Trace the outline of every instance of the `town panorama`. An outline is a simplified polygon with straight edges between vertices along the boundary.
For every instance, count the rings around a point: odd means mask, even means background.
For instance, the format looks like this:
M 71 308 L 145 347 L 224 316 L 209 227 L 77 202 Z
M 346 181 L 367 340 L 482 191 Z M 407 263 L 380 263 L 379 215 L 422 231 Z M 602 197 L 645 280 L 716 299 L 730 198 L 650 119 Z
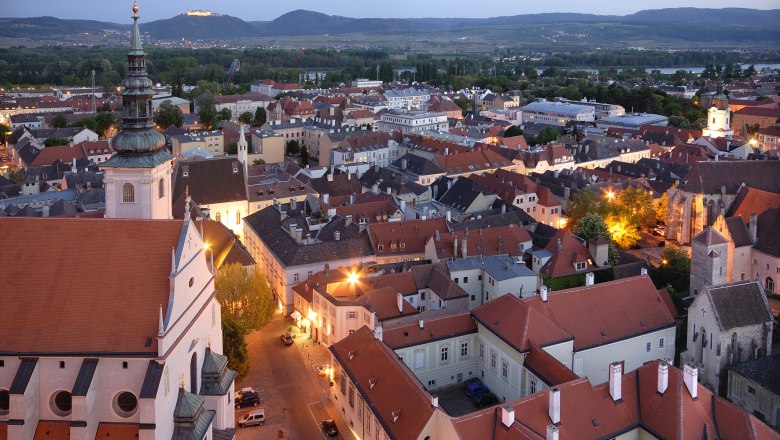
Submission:
M 340 439 L 361 440 L 780 439 L 780 115 L 780 9 L 746 9 L 772 3 L 751 0 L 722 9 L 669 8 L 660 0 L 618 15 L 593 2 L 594 11 L 521 10 L 520 3 L 486 0 L 493 17 L 429 18 L 386 5 L 361 18 L 349 18 L 335 5 L 307 3 L 333 11 L 289 11 L 274 19 L 257 3 L 233 1 L 175 12 L 168 3 L 71 0 L 66 7 L 48 1 L 6 4 L 0 31 L 0 440 L 125 440 Z

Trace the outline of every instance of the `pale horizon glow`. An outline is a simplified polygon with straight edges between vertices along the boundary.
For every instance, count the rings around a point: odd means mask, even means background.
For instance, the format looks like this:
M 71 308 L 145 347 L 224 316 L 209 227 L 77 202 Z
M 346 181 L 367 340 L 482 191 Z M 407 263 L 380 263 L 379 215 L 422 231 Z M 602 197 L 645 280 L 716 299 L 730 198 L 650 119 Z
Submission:
M 182 13 L 187 9 L 204 9 L 241 18 L 246 21 L 269 21 L 294 10 L 303 9 L 334 15 L 356 18 L 481 18 L 555 12 L 568 12 L 607 15 L 627 15 L 642 10 L 681 7 L 696 7 L 721 8 L 732 7 L 762 9 L 773 9 L 780 8 L 777 0 L 744 0 L 738 3 L 731 0 L 711 0 L 703 6 L 701 1 L 683 0 L 657 0 L 651 3 L 634 1 L 621 1 L 588 2 L 569 0 L 561 0 L 550 2 L 526 2 L 514 0 L 486 0 L 479 3 L 479 8 L 475 8 L 473 3 L 438 0 L 419 1 L 397 0 L 388 8 L 373 2 L 350 0 L 326 3 L 312 0 L 293 0 L 286 2 L 259 2 L 251 0 L 224 0 L 161 1 L 139 0 L 141 21 L 146 22 L 169 18 Z M 30 2 L 13 0 L 6 3 L 1 13 L 3 17 L 27 17 L 50 16 L 65 19 L 77 19 L 94 20 L 118 23 L 130 23 L 132 0 L 72 0 L 66 3 L 59 0 L 37 0 Z

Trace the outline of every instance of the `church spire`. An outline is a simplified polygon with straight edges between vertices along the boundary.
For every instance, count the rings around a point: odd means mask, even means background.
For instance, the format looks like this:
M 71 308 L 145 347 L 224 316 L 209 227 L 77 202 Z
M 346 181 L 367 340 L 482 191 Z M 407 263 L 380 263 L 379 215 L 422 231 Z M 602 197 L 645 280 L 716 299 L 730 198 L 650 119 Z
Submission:
M 136 2 L 134 2 L 133 13 L 134 13 L 132 17 L 134 22 L 133 27 L 133 32 L 131 46 L 131 51 L 142 51 L 142 47 L 139 28 L 138 25 L 138 11 L 139 9 Z

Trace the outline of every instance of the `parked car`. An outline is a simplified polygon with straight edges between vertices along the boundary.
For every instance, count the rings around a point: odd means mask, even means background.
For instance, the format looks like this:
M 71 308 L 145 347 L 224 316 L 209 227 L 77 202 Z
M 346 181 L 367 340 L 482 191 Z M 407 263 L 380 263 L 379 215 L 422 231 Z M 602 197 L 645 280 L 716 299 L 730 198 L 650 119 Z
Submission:
M 241 389 L 236 393 L 236 398 L 238 398 L 242 396 L 243 394 L 248 393 L 256 393 L 255 389 L 252 387 L 245 387 Z
M 465 394 L 469 397 L 473 397 L 484 393 L 489 392 L 488 387 L 478 379 L 476 381 L 468 385 L 465 390 Z
M 329 372 L 330 365 L 328 364 L 322 364 L 314 367 L 314 368 L 318 375 L 323 376 L 327 376 Z
M 322 421 L 322 428 L 325 433 L 330 436 L 336 436 L 339 434 L 338 429 L 334 420 L 330 419 L 329 419 Z
M 666 227 L 662 225 L 660 225 L 653 228 L 652 234 L 658 236 L 665 236 L 666 232 Z
M 284 345 L 288 346 L 293 344 L 294 342 L 292 335 L 288 332 L 284 332 L 280 337 L 280 338 Z
M 496 396 L 492 393 L 488 391 L 484 393 L 473 396 L 471 399 L 476 408 L 482 408 L 497 404 L 499 402 Z
M 264 409 L 258 409 L 250 412 L 240 419 L 238 423 L 239 427 L 244 428 L 250 426 L 262 426 L 265 421 Z
M 469 388 L 468 387 L 472 384 L 475 383 L 482 383 L 481 379 L 480 379 L 477 377 L 472 377 L 463 382 L 464 390 Z
M 252 406 L 256 406 L 260 403 L 259 395 L 255 392 L 246 392 L 248 393 L 243 393 L 240 397 L 236 397 L 235 402 L 235 406 L 237 409 Z

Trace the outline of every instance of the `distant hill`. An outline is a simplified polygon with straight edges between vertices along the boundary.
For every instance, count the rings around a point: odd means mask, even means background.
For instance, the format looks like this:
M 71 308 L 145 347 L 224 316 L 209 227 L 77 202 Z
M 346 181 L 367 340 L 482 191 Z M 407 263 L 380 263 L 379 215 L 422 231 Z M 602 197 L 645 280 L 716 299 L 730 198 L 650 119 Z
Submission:
M 649 44 L 685 46 L 700 43 L 712 43 L 726 46 L 731 43 L 748 44 L 752 42 L 768 47 L 780 47 L 780 10 L 759 10 L 739 8 L 712 9 L 696 8 L 669 8 L 642 11 L 626 16 L 562 13 L 530 14 L 479 19 L 469 18 L 421 18 L 407 19 L 385 18 L 354 18 L 331 15 L 305 10 L 295 10 L 270 21 L 248 22 L 232 16 L 213 16 L 205 17 L 181 15 L 166 19 L 141 24 L 141 30 L 159 40 L 229 40 L 238 38 L 361 34 L 382 36 L 389 35 L 421 35 L 453 40 L 465 38 L 485 39 L 503 44 L 514 41 L 543 46 L 553 43 L 601 46 L 640 45 Z M 0 37 L 47 39 L 98 32 L 103 29 L 128 30 L 129 25 L 80 20 L 63 20 L 51 17 L 31 18 L 0 18 Z
M 228 15 L 203 17 L 197 16 L 178 15 L 169 19 L 159 20 L 141 24 L 141 32 L 148 32 L 153 38 L 163 40 L 175 40 L 183 38 L 193 40 L 227 39 L 260 36 L 260 29 L 256 25 Z

